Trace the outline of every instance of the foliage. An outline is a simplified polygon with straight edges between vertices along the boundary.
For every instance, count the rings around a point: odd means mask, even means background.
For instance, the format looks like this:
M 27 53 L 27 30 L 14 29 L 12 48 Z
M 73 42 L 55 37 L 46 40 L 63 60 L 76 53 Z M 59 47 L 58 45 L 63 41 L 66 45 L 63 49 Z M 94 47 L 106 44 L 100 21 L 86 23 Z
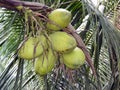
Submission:
M 86 0 L 25 0 L 28 1 L 39 2 L 49 6 L 50 7 L 54 9 L 57 8 L 63 8 L 67 9 L 72 12 L 72 16 L 73 16 L 71 23 L 82 38 L 87 48 L 88 49 L 93 61 L 92 61 L 96 70 L 97 76 L 96 78 L 94 77 L 90 68 L 88 64 L 87 63 L 85 64 L 81 67 L 73 72 L 73 81 L 69 81 L 69 77 L 66 77 L 63 71 L 55 69 L 50 73 L 47 75 L 43 77 L 39 77 L 34 73 L 33 66 L 33 61 L 25 61 L 19 58 L 18 59 L 17 52 L 18 48 L 24 37 L 24 32 L 26 28 L 25 26 L 26 24 L 24 16 L 20 13 L 15 11 L 8 10 L 4 8 L 1 8 L 0 15 L 0 69 L 0 89 L 7 90 L 15 90 L 19 89 L 19 90 L 23 89 L 24 90 L 29 89 L 33 90 L 33 89 L 37 90 L 39 89 L 43 90 L 44 87 L 48 87 L 45 89 L 52 90 L 77 90 L 79 87 L 79 90 L 117 90 L 119 89 L 120 73 L 120 46 L 119 48 L 120 42 L 120 31 L 114 27 L 114 24 L 109 21 L 107 17 L 111 17 L 109 12 L 114 9 L 116 5 L 119 1 L 115 0 L 115 5 L 113 5 L 113 0 L 109 0 L 109 2 L 105 2 L 105 9 L 104 14 L 102 13 L 91 4 Z M 56 77 L 56 72 L 58 72 L 58 77 Z M 111 12 L 114 13 L 116 12 Z

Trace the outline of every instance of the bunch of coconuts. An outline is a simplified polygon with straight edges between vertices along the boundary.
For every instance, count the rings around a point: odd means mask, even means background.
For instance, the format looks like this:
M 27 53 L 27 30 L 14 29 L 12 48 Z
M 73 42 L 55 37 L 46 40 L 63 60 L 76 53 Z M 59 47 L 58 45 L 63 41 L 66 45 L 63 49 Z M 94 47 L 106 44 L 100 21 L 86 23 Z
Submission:
M 59 56 L 60 59 L 59 60 L 67 66 L 65 67 L 71 68 L 69 69 L 74 69 L 78 68 L 85 63 L 85 56 L 83 52 L 80 48 L 77 47 L 77 45 L 76 41 L 73 36 L 61 30 L 64 29 L 66 27 L 67 27 L 71 20 L 71 12 L 65 9 L 63 9 L 59 8 L 61 9 L 56 9 L 54 10 L 50 13 L 48 15 L 49 22 L 47 22 L 46 26 L 49 31 L 51 31 L 48 35 L 48 37 L 47 37 L 43 34 L 39 35 L 41 36 L 32 37 L 28 37 L 20 48 L 18 52 L 18 56 L 21 58 L 28 60 L 30 60 L 35 59 L 35 63 L 34 68 L 35 72 L 41 75 L 45 75 L 52 70 L 55 66 Z

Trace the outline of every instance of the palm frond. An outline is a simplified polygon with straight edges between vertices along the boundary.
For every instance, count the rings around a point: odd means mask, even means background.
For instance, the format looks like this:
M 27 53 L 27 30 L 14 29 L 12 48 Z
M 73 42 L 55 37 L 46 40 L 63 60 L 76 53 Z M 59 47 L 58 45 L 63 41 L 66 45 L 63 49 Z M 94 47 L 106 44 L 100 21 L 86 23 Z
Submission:
M 63 8 L 67 9 L 72 12 L 73 17 L 71 23 L 75 28 L 77 33 L 81 36 L 92 58 L 97 75 L 97 78 L 94 77 L 88 64 L 86 63 L 78 69 L 73 72 L 73 81 L 69 81 L 69 77 L 66 77 L 63 71 L 59 70 L 58 72 L 58 76 L 56 79 L 56 73 L 54 69 L 51 73 L 49 73 L 44 77 L 38 77 L 34 72 L 33 65 L 33 61 L 25 61 L 19 58 L 18 59 L 17 52 L 18 48 L 24 37 L 24 32 L 26 23 L 25 20 L 24 16 L 20 12 L 12 11 L 8 10 L 4 8 L 1 8 L 0 15 L 0 62 L 1 60 L 0 67 L 0 89 L 7 90 L 7 89 L 12 90 L 24 90 L 29 89 L 33 90 L 33 89 L 37 90 L 41 88 L 43 88 L 40 90 L 46 89 L 46 87 L 50 90 L 77 90 L 78 88 L 81 90 L 110 90 L 119 88 L 119 82 L 118 73 L 120 74 L 119 70 L 120 70 L 119 66 L 120 64 L 120 47 L 119 49 L 120 41 L 120 33 L 114 26 L 114 24 L 111 24 L 108 17 L 104 15 L 108 15 L 110 9 L 112 10 L 115 8 L 113 4 L 113 0 L 112 0 L 108 3 L 107 1 L 106 5 L 105 14 L 100 12 L 94 5 L 87 0 L 27 0 L 25 1 L 38 2 L 45 4 L 54 9 L 59 8 Z M 117 4 L 117 2 L 119 1 L 115 0 Z

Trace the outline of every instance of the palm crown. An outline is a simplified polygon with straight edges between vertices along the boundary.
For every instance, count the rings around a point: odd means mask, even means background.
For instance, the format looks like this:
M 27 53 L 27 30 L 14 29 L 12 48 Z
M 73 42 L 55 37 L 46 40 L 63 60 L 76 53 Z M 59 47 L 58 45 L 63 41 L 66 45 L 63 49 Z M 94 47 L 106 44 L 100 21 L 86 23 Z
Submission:
M 109 2 L 104 0 L 100 2 L 98 6 L 96 6 L 88 0 L 26 0 L 22 1 L 14 0 L 0 0 L 0 8 L 1 6 L 0 13 L 0 53 L 0 90 L 18 90 L 16 89 L 24 90 L 28 89 L 43 90 L 119 90 L 120 79 L 119 72 L 120 66 L 119 68 L 120 62 L 120 33 L 119 28 L 120 30 L 119 17 L 119 0 L 114 0 L 116 1 L 109 0 Z M 59 8 L 63 8 L 70 11 L 72 15 L 71 25 L 70 25 L 65 29 L 63 31 L 71 34 L 77 41 L 77 46 L 83 50 L 86 56 L 86 63 L 79 68 L 70 72 L 63 66 L 60 67 L 59 64 L 49 73 L 43 76 L 38 76 L 34 71 L 34 59 L 30 61 L 27 61 L 23 59 L 18 57 L 18 51 L 21 46 L 21 41 L 23 44 L 25 39 L 31 35 L 33 36 L 41 32 L 47 37 L 46 30 L 45 32 L 46 27 L 44 25 L 48 20 L 47 14 L 53 10 Z M 104 11 L 102 10 L 102 6 L 104 6 Z

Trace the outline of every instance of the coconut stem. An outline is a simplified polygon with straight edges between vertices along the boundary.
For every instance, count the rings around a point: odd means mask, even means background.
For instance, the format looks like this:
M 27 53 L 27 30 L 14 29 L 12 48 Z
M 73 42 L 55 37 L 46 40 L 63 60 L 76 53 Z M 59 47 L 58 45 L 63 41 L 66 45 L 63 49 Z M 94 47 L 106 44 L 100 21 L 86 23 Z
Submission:
M 16 0 L 0 0 L 0 7 L 2 7 L 6 8 L 10 10 L 13 10 L 18 11 L 18 7 L 17 9 L 18 6 L 28 7 L 32 10 L 35 11 L 42 10 L 48 12 L 50 12 L 52 9 L 49 7 L 43 4 L 35 2 L 22 1 Z M 23 7 L 21 7 L 21 8 L 22 8 Z
M 66 31 L 68 34 L 69 32 L 72 36 L 73 34 L 73 36 L 76 40 L 78 44 L 78 47 L 82 49 L 85 54 L 87 63 L 89 64 L 92 70 L 95 77 L 96 77 L 96 72 L 94 66 L 93 66 L 91 57 L 84 43 L 81 38 L 76 32 L 76 31 L 72 25 L 70 23 L 67 28 L 63 30 Z

